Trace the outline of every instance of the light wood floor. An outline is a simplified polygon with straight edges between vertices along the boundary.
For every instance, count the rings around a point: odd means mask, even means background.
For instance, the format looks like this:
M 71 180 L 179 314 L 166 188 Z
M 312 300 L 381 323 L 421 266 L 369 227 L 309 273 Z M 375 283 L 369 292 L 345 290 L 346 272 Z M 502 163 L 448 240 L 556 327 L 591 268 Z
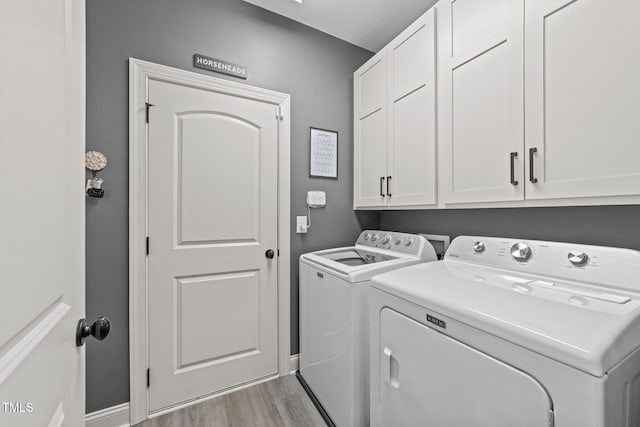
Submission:
M 287 376 L 241 390 L 140 423 L 135 427 L 291 427 L 326 427 L 326 424 L 295 376 Z

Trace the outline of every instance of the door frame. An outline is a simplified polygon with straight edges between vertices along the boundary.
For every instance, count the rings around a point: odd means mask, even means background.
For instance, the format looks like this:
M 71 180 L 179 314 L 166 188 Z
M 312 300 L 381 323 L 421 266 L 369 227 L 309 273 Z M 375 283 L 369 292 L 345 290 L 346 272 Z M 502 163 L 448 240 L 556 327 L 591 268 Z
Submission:
M 129 322 L 130 366 L 130 417 L 131 426 L 149 418 L 146 373 L 148 366 L 147 291 L 147 267 L 146 244 L 148 225 L 148 173 L 147 169 L 148 149 L 148 132 L 146 120 L 146 105 L 150 80 L 164 81 L 270 103 L 274 105 L 274 119 L 278 119 L 278 247 L 279 253 L 277 269 L 278 315 L 278 376 L 290 375 L 290 233 L 290 95 L 235 82 L 132 58 L 129 58 Z M 231 391 L 225 390 L 188 403 L 175 406 L 171 410 L 209 399 Z M 157 416 L 166 411 L 153 413 Z

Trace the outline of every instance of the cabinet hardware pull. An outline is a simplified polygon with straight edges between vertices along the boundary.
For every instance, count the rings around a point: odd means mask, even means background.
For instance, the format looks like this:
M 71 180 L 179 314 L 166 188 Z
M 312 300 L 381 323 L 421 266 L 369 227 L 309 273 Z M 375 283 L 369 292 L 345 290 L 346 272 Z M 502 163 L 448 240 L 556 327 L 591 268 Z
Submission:
M 510 184 L 516 186 L 520 183 L 515 178 L 515 160 L 518 154 L 517 152 L 511 152 L 510 155 Z
M 393 176 L 387 176 L 387 185 L 386 183 L 387 191 L 387 196 L 390 197 L 393 195 L 390 192 L 390 184 L 392 177 Z
M 534 167 L 534 154 L 538 151 L 536 147 L 533 147 L 529 149 L 529 179 L 531 183 L 537 183 L 539 179 L 535 178 Z
M 385 177 L 380 177 L 380 195 L 381 197 L 385 197 L 384 190 L 383 191 L 384 184 Z

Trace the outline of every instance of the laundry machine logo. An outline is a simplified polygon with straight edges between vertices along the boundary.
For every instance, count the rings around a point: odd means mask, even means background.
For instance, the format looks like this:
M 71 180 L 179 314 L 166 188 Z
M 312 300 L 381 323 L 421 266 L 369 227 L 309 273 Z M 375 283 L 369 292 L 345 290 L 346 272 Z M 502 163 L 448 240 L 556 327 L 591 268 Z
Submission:
M 428 314 L 426 316 L 426 320 L 431 323 L 434 324 L 439 327 L 445 329 L 447 328 L 447 323 L 444 321 Z

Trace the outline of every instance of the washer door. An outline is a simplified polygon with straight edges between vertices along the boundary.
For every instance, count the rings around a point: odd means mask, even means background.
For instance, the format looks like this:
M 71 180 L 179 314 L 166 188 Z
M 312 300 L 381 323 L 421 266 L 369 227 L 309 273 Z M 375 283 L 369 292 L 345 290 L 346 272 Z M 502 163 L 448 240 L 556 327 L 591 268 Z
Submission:
M 383 426 L 415 426 L 534 427 L 547 427 L 551 424 L 552 406 L 551 398 L 539 382 L 529 375 L 392 310 L 385 307 L 381 313 L 381 329 L 379 379 L 378 384 Z

